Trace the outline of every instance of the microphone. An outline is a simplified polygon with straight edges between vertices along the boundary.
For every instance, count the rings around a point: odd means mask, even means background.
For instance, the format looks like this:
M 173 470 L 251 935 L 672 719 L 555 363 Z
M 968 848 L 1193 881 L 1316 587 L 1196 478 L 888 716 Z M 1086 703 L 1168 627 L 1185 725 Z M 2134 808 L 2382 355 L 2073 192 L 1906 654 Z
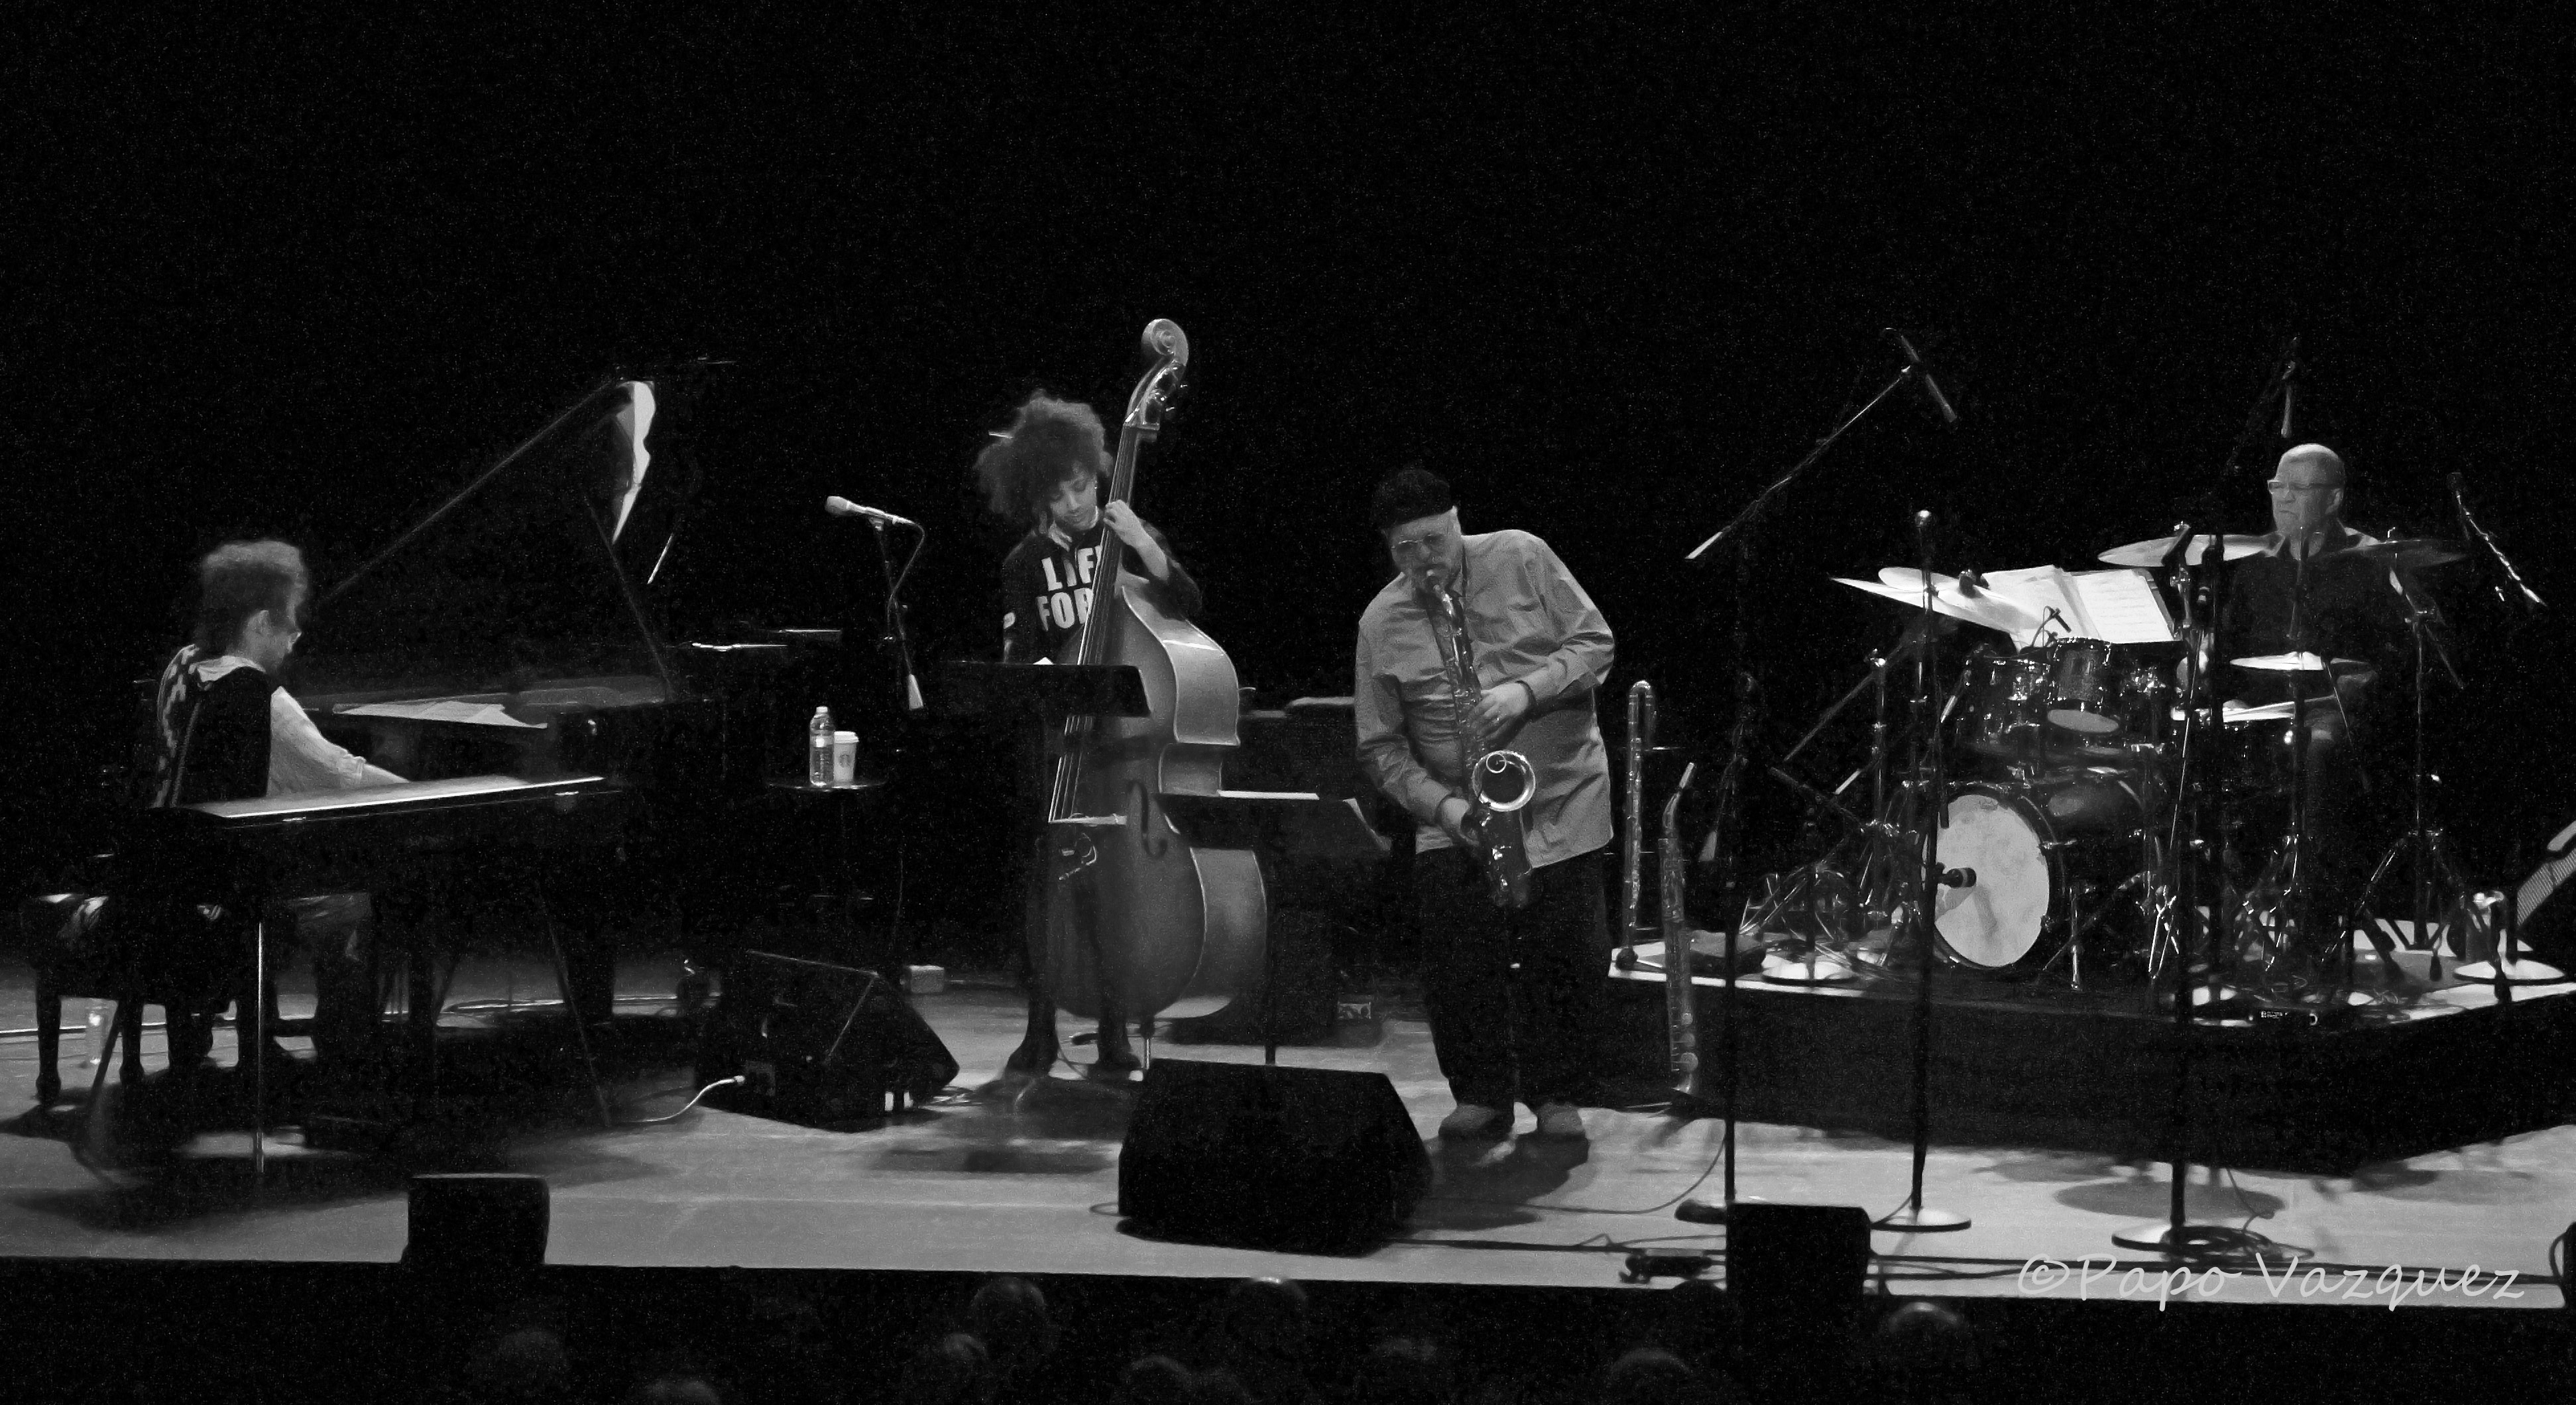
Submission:
M 2295 376 L 2297 369 L 2298 338 L 2294 335 L 2289 342 L 2280 379 L 2282 398 L 2279 437 L 2285 441 L 2293 438 L 2293 419 L 2296 390 Z
M 1957 414 L 1931 374 L 1930 370 L 1908 338 L 1892 327 L 1885 329 L 1885 334 L 1903 354 L 1929 398 L 1931 403 L 1946 423 L 1954 425 L 1958 422 Z
M 873 507 L 858 504 L 836 495 L 828 497 L 824 505 L 827 513 L 837 516 L 861 516 L 881 527 L 890 525 L 918 528 L 918 524 L 904 517 Z

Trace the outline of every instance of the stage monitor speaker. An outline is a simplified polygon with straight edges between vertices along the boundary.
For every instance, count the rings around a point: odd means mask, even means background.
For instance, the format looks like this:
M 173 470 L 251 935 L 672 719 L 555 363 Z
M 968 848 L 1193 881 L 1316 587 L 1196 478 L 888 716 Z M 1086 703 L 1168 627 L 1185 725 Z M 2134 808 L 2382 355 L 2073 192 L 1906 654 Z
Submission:
M 1772 1331 L 1788 1328 L 1839 1339 L 1853 1329 L 1863 1298 L 1870 1255 L 1871 1219 L 1861 1207 L 1781 1204 L 1737 1201 L 1727 1208 L 1727 1283 L 1747 1330 Z
M 480 1277 L 525 1275 L 543 1266 L 550 1228 L 550 1195 L 544 1178 L 523 1173 L 416 1174 L 409 1183 L 408 1235 L 401 1261 L 408 1268 L 426 1272 Z
M 1159 1237 L 1277 1249 L 1343 1251 L 1362 1248 L 1391 1234 L 1401 1225 L 1430 1182 L 1430 1161 L 1403 1105 L 1385 1074 L 1206 1062 L 1164 1058 L 1151 1064 L 1119 1157 L 1119 1204 L 1138 1230 Z
M 739 1075 L 747 1081 L 728 1104 L 793 1120 L 824 1122 L 874 1120 L 933 1098 L 954 1079 L 960 1068 L 938 1036 L 920 1019 L 902 989 L 874 971 L 750 950 L 739 955 L 727 970 L 725 987 L 702 1038 L 698 1069 L 703 1083 Z

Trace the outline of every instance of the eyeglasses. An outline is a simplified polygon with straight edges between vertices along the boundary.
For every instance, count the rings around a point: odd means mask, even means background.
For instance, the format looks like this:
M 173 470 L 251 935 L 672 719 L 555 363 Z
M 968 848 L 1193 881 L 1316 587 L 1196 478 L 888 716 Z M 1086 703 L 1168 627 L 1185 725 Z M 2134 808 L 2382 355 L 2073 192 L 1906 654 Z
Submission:
M 2301 484 L 2276 479 L 2267 481 L 2265 488 L 2274 495 L 2282 495 L 2292 493 L 2333 491 L 2337 485 L 2321 484 Z

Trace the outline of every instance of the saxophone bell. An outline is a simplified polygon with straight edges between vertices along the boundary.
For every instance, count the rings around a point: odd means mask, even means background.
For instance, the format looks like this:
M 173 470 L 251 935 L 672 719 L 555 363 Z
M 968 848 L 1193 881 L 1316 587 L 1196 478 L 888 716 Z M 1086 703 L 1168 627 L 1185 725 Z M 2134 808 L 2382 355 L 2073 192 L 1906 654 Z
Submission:
M 1535 793 L 1534 769 L 1524 755 L 1516 751 L 1497 750 L 1487 752 L 1478 759 L 1470 774 L 1471 793 L 1480 809 L 1500 814 L 1517 812 L 1529 804 Z

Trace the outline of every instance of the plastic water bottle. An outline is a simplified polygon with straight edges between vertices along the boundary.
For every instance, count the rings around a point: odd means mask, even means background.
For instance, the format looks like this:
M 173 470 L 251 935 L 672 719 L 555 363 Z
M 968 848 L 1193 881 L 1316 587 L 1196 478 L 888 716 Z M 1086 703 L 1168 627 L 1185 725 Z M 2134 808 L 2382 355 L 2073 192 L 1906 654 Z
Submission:
M 834 729 L 828 706 L 818 706 L 809 724 L 809 784 L 818 787 L 828 786 L 832 779 L 832 750 Z
M 85 1019 L 87 1038 L 87 1057 L 81 1065 L 85 1068 L 94 1068 L 98 1065 L 105 1043 L 110 1003 L 92 998 L 87 1003 Z

